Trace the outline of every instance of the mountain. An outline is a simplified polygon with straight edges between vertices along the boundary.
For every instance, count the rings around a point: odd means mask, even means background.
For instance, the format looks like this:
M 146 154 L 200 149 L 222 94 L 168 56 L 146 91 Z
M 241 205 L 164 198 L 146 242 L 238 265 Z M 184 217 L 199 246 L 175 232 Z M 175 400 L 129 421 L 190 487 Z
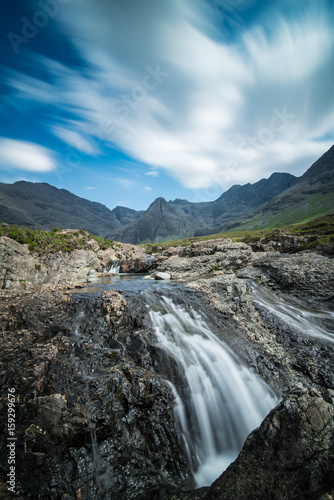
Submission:
M 20 181 L 13 184 L 0 183 L 0 222 L 16 224 L 35 229 L 39 228 L 49 230 L 55 227 L 62 228 L 84 229 L 96 235 L 104 237 L 111 238 L 112 231 L 119 227 L 133 222 L 144 213 L 123 207 L 117 207 L 111 211 L 105 205 L 78 197 L 66 190 L 53 187 L 46 183 L 35 183 Z
M 298 179 L 292 175 L 288 174 L 273 173 L 269 179 L 263 179 L 254 184 L 238 185 L 232 187 L 213 202 L 192 203 L 185 200 L 176 200 L 167 202 L 164 198 L 157 198 L 142 216 L 129 225 L 113 231 L 113 239 L 136 244 L 140 242 L 159 241 L 165 239 L 180 238 L 210 234 L 214 233 L 231 224 L 237 219 L 251 213 L 266 202 L 294 184 Z
M 22 181 L 11 184 L 0 184 L 0 221 L 34 228 L 49 229 L 55 227 L 85 229 L 96 235 L 111 239 L 137 244 L 141 242 L 156 242 L 168 239 L 211 234 L 232 229 L 254 229 L 266 227 L 275 227 L 314 218 L 334 211 L 334 145 L 299 178 L 287 173 L 274 173 L 267 179 L 262 179 L 254 184 L 238 185 L 233 186 L 216 200 L 211 202 L 194 203 L 184 200 L 167 201 L 163 198 L 157 198 L 146 211 L 138 211 L 119 206 L 112 210 L 101 204 L 83 199 L 63 189 L 58 189 L 45 183 L 33 183 Z
M 299 178 L 295 184 L 265 204 L 247 220 L 236 222 L 240 229 L 256 229 L 264 227 L 277 227 L 304 221 L 333 212 L 334 212 L 334 145 L 323 155 Z

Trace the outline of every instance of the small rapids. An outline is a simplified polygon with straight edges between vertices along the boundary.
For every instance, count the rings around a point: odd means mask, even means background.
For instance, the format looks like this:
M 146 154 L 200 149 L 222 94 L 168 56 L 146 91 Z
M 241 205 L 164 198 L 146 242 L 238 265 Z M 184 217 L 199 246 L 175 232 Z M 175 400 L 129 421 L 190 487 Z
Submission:
M 329 311 L 321 311 L 296 307 L 284 301 L 268 290 L 261 287 L 251 280 L 247 280 L 251 287 L 253 296 L 253 302 L 257 303 L 264 307 L 279 318 L 285 323 L 296 329 L 303 334 L 315 338 L 332 343 L 334 343 L 334 336 L 333 332 L 334 320 L 334 313 Z
M 259 426 L 266 415 L 279 402 L 271 390 L 261 379 L 242 363 L 226 344 L 216 337 L 202 317 L 191 307 L 175 304 L 170 297 L 146 293 L 150 320 L 160 346 L 178 363 L 180 379 L 176 382 L 168 381 L 175 399 L 175 418 L 182 434 L 183 443 L 191 469 L 198 487 L 210 485 L 228 466 L 238 455 L 248 434 L 255 428 Z

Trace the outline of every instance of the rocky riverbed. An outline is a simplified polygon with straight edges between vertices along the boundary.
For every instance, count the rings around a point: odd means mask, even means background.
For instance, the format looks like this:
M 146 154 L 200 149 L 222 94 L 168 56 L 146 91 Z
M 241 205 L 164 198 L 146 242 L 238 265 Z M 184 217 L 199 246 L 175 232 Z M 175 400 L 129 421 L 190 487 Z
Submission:
M 334 344 L 330 336 L 333 332 L 334 262 L 331 256 L 308 253 L 290 254 L 268 251 L 224 239 L 198 243 L 184 249 L 175 249 L 156 256 L 157 269 L 185 282 L 177 288 L 185 304 L 193 307 L 208 321 L 214 333 L 275 391 L 281 402 L 249 436 L 237 460 L 209 487 L 195 490 L 185 451 L 174 422 L 173 395 L 165 379 L 179 383 L 175 364 L 157 344 L 155 335 L 147 319 L 147 305 L 143 295 L 111 290 L 91 295 L 79 293 L 84 279 L 97 275 L 114 261 L 124 260 L 128 270 L 152 271 L 152 260 L 136 247 L 128 246 L 111 255 L 109 250 L 76 251 L 66 256 L 54 255 L 38 258 L 21 245 L 1 237 L 1 267 L 2 291 L 1 314 L 1 421 L 3 429 L 7 427 L 8 389 L 14 388 L 16 397 L 16 494 L 17 498 L 108 499 L 267 499 L 331 499 L 334 493 L 334 437 L 333 414 L 334 380 Z M 265 306 L 266 292 L 273 302 L 314 312 L 318 328 L 329 333 L 329 338 L 314 337 L 294 321 L 286 322 L 282 314 Z M 7 432 L 1 434 L 1 491 L 5 496 L 8 467 Z

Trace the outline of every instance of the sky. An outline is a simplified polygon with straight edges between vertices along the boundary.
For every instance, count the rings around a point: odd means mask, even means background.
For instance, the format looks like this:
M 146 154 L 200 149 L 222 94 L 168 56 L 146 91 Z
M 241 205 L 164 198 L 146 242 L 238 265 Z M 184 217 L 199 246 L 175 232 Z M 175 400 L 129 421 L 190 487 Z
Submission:
M 193 202 L 212 201 L 234 184 L 253 183 L 276 172 L 287 172 L 299 176 L 334 143 L 334 2 L 330 0 L 17 0 L 2 3 L 0 21 L 0 182 L 12 183 L 21 180 L 48 183 L 90 200 L 100 202 L 112 209 L 118 205 L 143 210 L 160 195 L 168 200 L 182 198 Z

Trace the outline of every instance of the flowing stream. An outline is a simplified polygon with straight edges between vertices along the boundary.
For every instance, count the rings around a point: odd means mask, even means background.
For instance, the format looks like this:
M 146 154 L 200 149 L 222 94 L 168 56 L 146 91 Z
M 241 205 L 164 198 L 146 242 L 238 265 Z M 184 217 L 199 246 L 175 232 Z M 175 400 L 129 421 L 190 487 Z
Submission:
M 168 296 L 150 293 L 146 295 L 151 323 L 161 347 L 176 361 L 180 371 L 181 383 L 168 382 L 175 397 L 175 416 L 181 432 L 188 460 L 198 487 L 210 485 L 228 466 L 238 455 L 248 434 L 259 425 L 267 414 L 278 402 L 271 390 L 261 379 L 243 364 L 227 345 L 216 337 L 202 317 L 193 309 L 178 305 Z
M 251 280 L 247 280 L 251 287 L 253 296 L 253 301 L 268 309 L 271 313 L 279 317 L 281 321 L 293 327 L 303 334 L 315 338 L 332 343 L 334 343 L 334 336 L 333 332 L 334 320 L 334 313 L 329 311 L 322 311 L 297 307 L 290 304 L 279 298 L 269 290 L 258 285 Z
M 230 348 L 213 333 L 205 319 L 195 311 L 195 307 L 199 309 L 200 304 L 190 306 L 184 299 L 182 290 L 170 284 L 152 280 L 145 280 L 139 276 L 133 277 L 120 275 L 90 286 L 81 291 L 92 293 L 113 288 L 144 294 L 150 325 L 156 333 L 157 345 L 171 357 L 178 367 L 177 374 L 172 380 L 166 380 L 174 396 L 174 411 L 176 423 L 197 487 L 210 485 L 228 466 L 239 454 L 246 438 L 251 431 L 258 427 L 269 412 L 278 402 L 276 396 L 263 380 L 246 366 Z

